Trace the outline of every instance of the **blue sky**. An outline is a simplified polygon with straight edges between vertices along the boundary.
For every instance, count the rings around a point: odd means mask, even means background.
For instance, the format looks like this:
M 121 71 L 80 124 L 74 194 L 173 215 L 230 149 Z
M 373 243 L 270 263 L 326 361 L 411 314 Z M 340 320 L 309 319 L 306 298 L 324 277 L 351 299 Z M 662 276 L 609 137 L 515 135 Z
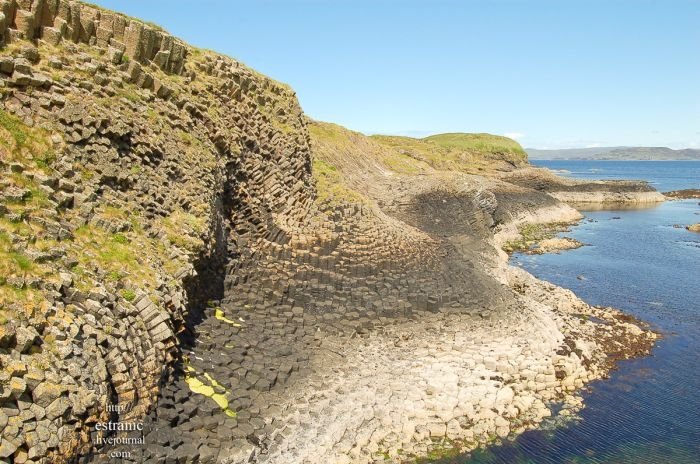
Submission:
M 335 122 L 362 132 L 420 136 L 442 132 L 488 132 L 515 136 L 525 147 L 558 148 L 604 145 L 663 145 L 675 148 L 700 146 L 700 0 L 483 0 L 479 1 L 317 0 L 91 0 L 97 4 L 157 23 L 192 44 L 225 53 L 268 75 L 293 86 L 306 113 L 316 119 Z

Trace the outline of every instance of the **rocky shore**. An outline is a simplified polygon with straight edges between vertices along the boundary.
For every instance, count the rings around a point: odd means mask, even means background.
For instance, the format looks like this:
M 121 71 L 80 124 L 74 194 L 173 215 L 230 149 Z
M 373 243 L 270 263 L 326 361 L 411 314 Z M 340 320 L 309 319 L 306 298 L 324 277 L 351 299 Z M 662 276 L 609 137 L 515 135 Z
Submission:
M 507 266 L 505 273 L 508 285 L 519 294 L 512 310 L 497 318 L 480 315 L 462 315 L 449 310 L 423 314 L 415 321 L 393 324 L 369 336 L 346 339 L 326 339 L 320 348 L 329 351 L 313 365 L 312 385 L 321 387 L 296 390 L 287 416 L 284 437 L 259 462 L 400 462 L 427 455 L 468 451 L 538 426 L 544 419 L 552 416 L 552 403 L 563 403 L 558 415 L 573 415 L 584 406 L 576 391 L 589 381 L 607 376 L 617 360 L 648 354 L 656 336 L 642 325 L 612 308 L 591 307 L 566 290 L 536 279 L 521 269 Z M 327 375 L 330 366 L 337 366 L 332 376 Z
M 666 198 L 674 200 L 689 199 L 700 199 L 700 189 L 686 189 L 682 190 L 678 190 L 666 192 L 662 193 Z
M 584 245 L 579 241 L 571 238 L 565 237 L 560 238 L 556 237 L 543 240 L 538 245 L 535 250 L 531 252 L 537 254 L 550 253 L 579 248 Z
M 376 262 L 351 280 L 350 287 L 360 289 L 358 306 L 333 282 L 341 276 L 314 277 L 314 261 L 323 262 L 323 247 L 318 247 L 318 258 L 302 259 L 307 280 L 320 283 L 304 307 L 289 307 L 274 320 L 262 299 L 251 309 L 250 291 L 224 300 L 221 305 L 228 321 L 210 317 L 198 327 L 199 341 L 188 354 L 189 364 L 206 382 L 205 375 L 225 385 L 227 376 L 235 396 L 229 407 L 239 412 L 235 419 L 206 421 L 222 414 L 215 404 L 201 395 L 183 397 L 184 379 L 167 387 L 148 426 L 147 443 L 157 443 L 139 458 L 159 461 L 168 452 L 188 451 L 184 458 L 236 463 L 399 462 L 456 450 L 464 452 L 537 426 L 550 415 L 553 403 L 563 403 L 562 415 L 574 414 L 583 405 L 576 391 L 589 381 L 607 376 L 617 360 L 648 353 L 657 337 L 642 324 L 611 308 L 590 307 L 569 291 L 538 280 L 524 271 L 508 265 L 505 254 L 489 243 L 503 243 L 505 231 L 491 236 L 481 208 L 487 204 L 459 201 L 456 205 L 465 217 L 431 216 L 427 224 L 433 237 L 426 243 L 413 243 L 410 254 L 395 254 L 392 261 Z M 382 249 L 398 239 L 390 232 L 398 216 L 409 222 L 414 207 L 427 208 L 413 196 L 438 187 L 428 178 L 423 186 L 417 181 L 392 183 L 393 203 L 383 197 L 384 209 L 370 208 L 343 218 L 351 227 L 328 239 L 336 242 L 337 262 L 358 263 L 357 251 L 352 251 L 360 239 L 375 258 L 388 259 Z M 462 279 L 448 279 L 453 297 L 444 288 L 435 294 L 448 295 L 401 308 L 401 291 L 409 291 L 397 278 L 411 275 L 398 263 L 407 260 L 411 268 L 421 270 L 415 255 L 430 256 L 432 250 L 438 251 L 438 266 L 418 275 L 420 289 L 437 288 L 441 275 L 465 272 L 464 263 L 477 264 Z M 494 208 L 509 208 L 522 226 L 529 220 L 556 220 L 578 217 L 564 204 L 542 210 L 532 202 L 526 209 L 517 201 L 504 201 Z M 487 194 L 482 189 L 490 180 L 439 175 L 440 189 L 450 196 L 436 195 L 427 203 L 443 209 L 458 185 L 477 181 L 466 198 Z M 207 443 L 221 443 L 218 458 L 208 445 L 195 450 L 188 446 L 205 432 Z M 268 325 L 275 320 L 283 321 L 284 333 L 275 331 Z M 332 310 L 340 305 L 351 306 L 356 313 Z M 338 225 L 325 219 L 315 229 Z M 272 364 L 285 360 L 295 360 L 287 367 Z M 460 281 L 468 294 L 455 293 Z M 513 223 L 501 224 L 502 231 L 512 230 Z M 405 242 L 393 252 L 407 252 Z M 295 269 L 294 259 L 281 267 Z M 499 184 L 501 195 L 509 187 Z
M 543 223 L 531 222 L 520 225 L 515 232 L 509 231 L 510 240 L 501 244 L 502 249 L 509 253 L 517 251 L 529 254 L 557 253 L 560 251 L 574 249 L 583 246 L 582 243 L 572 238 L 563 236 L 559 237 L 557 234 L 569 231 L 569 226 L 578 220 L 577 218 L 570 222 L 559 222 Z M 567 215 L 563 217 L 570 219 Z
M 537 190 L 545 191 L 558 200 L 571 204 L 587 203 L 596 204 L 618 203 L 623 204 L 638 204 L 657 203 L 665 201 L 665 196 L 643 181 L 588 181 L 565 178 L 557 176 L 552 172 L 543 168 L 530 168 L 503 175 L 503 179 L 514 184 L 528 186 Z
M 509 266 L 502 245 L 521 236 L 525 225 L 577 221 L 582 215 L 564 201 L 661 201 L 648 185 L 632 182 L 574 182 L 528 166 L 524 152 L 514 141 L 489 135 L 489 150 L 478 149 L 473 136 L 423 139 L 371 137 L 305 118 L 292 89 L 214 52 L 195 49 L 154 26 L 80 2 L 0 2 L 0 255 L 0 463 L 110 462 L 339 463 L 400 462 L 449 449 L 467 450 L 535 426 L 551 413 L 551 402 L 564 402 L 570 412 L 582 406 L 575 392 L 590 380 L 606 376 L 617 359 L 648 353 L 655 336 L 648 328 L 610 308 L 590 307 L 571 293 Z

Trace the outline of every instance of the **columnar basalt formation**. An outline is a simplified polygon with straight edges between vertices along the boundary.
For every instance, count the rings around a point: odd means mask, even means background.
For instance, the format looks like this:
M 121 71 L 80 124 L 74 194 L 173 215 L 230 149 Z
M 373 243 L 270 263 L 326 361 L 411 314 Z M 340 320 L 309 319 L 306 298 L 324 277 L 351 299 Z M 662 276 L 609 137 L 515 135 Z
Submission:
M 657 191 L 645 182 L 641 181 L 589 181 L 560 178 L 547 169 L 537 168 L 528 168 L 501 175 L 502 179 L 510 183 L 546 192 L 553 197 L 561 201 L 569 203 L 602 203 L 654 204 L 665 201 L 664 195 Z
M 259 236 L 248 243 L 249 251 L 233 258 L 227 270 L 224 299 L 214 303 L 215 314 L 196 326 L 195 339 L 186 349 L 186 360 L 172 373 L 146 423 L 148 447 L 132 459 L 156 463 L 170 455 L 186 461 L 217 462 L 371 462 L 388 458 L 398 462 L 444 447 L 468 448 L 533 427 L 549 414 L 549 401 L 566 401 L 570 412 L 581 405 L 574 391 L 588 381 L 606 375 L 612 364 L 611 350 L 622 357 L 647 351 L 653 336 L 611 309 L 591 308 L 572 294 L 505 266 L 493 244 L 520 221 L 578 219 L 580 214 L 546 194 L 486 177 L 436 171 L 428 165 L 420 177 L 387 171 L 386 160 L 397 160 L 372 141 L 338 132 L 323 136 L 324 124 L 311 123 L 320 199 L 311 214 L 279 236 Z M 200 395 L 186 394 L 193 384 Z
M 450 444 L 467 449 L 539 423 L 554 398 L 576 403 L 573 393 L 586 381 L 604 376 L 611 367 L 608 351 L 623 357 L 647 350 L 654 337 L 613 310 L 589 307 L 569 293 L 507 267 L 498 245 L 526 221 L 576 220 L 581 215 L 521 176 L 525 156 L 511 140 L 505 149 L 486 153 L 451 144 L 457 136 L 429 141 L 388 138 L 374 139 L 304 118 L 293 91 L 227 57 L 189 47 L 156 27 L 76 1 L 0 1 L 0 258 L 0 462 L 107 462 L 113 452 L 127 462 L 369 462 L 386 457 L 400 461 Z M 112 445 L 108 440 L 123 437 L 96 424 L 144 422 L 144 446 Z
M 54 0 L 3 0 L 0 4 L 0 46 L 23 40 L 41 40 L 49 45 L 57 46 L 64 41 L 89 44 L 96 47 L 106 49 L 111 59 L 118 62 L 124 57 L 134 60 L 143 64 L 152 63 L 165 72 L 179 74 L 183 73 L 187 49 L 184 43 L 159 28 L 114 12 L 107 11 L 78 1 Z
M 119 404 L 123 421 L 140 419 L 152 405 L 165 367 L 179 356 L 177 334 L 185 338 L 189 321 L 199 320 L 207 299 L 221 296 L 226 255 L 246 253 L 248 236 L 282 235 L 286 222 L 303 216 L 312 200 L 308 137 L 293 91 L 225 57 L 188 48 L 172 37 L 143 23 L 76 2 L 2 2 L 5 47 L 0 58 L 0 84 L 3 127 L 1 215 L 4 259 L 28 264 L 21 266 L 10 265 L 2 281 L 3 325 L 0 329 L 0 364 L 2 368 L 2 394 L 0 458 L 24 462 L 55 462 L 91 451 L 97 438 L 94 423 L 117 418 L 106 405 Z

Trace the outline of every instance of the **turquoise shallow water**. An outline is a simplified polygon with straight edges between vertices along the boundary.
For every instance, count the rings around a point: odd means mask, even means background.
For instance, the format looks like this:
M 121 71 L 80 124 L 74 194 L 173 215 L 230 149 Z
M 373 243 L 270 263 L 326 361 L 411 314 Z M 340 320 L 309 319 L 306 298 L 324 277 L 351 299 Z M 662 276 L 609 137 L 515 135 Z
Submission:
M 697 199 L 666 203 L 652 208 L 614 211 L 584 211 L 586 218 L 568 234 L 588 245 L 556 255 L 514 255 L 512 263 L 523 267 L 538 277 L 571 289 L 590 304 L 616 306 L 652 324 L 664 336 L 649 357 L 622 362 L 610 379 L 594 382 L 584 395 L 586 406 L 580 414 L 580 420 L 548 430 L 528 431 L 516 439 L 471 455 L 439 461 L 445 463 L 631 463 L 700 463 L 700 235 L 674 226 L 700 222 L 700 207 Z M 570 176 L 590 178 L 633 178 L 650 180 L 660 190 L 700 187 L 700 163 L 670 162 L 606 162 L 559 161 L 539 163 L 555 169 L 565 169 Z

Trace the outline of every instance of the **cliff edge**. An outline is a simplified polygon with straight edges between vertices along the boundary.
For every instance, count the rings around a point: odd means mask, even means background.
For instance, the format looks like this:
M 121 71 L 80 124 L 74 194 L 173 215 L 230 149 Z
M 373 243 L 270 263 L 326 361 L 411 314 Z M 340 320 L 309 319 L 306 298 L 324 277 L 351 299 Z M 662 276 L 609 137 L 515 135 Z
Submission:
M 77 2 L 4 2 L 0 2 L 0 34 L 4 45 L 0 59 L 0 139 L 2 178 L 0 197 L 0 238 L 3 272 L 0 288 L 0 358 L 2 393 L 0 460 L 55 462 L 92 451 L 99 437 L 94 424 L 117 419 L 128 421 L 143 417 L 155 401 L 164 368 L 180 357 L 178 337 L 187 339 L 191 322 L 200 319 L 209 299 L 221 297 L 227 257 L 247 252 L 246 240 L 252 235 L 276 237 L 284 233 L 285 222 L 303 217 L 313 198 L 308 137 L 297 100 L 289 88 L 256 73 L 227 57 L 191 48 L 165 32 L 124 16 Z

